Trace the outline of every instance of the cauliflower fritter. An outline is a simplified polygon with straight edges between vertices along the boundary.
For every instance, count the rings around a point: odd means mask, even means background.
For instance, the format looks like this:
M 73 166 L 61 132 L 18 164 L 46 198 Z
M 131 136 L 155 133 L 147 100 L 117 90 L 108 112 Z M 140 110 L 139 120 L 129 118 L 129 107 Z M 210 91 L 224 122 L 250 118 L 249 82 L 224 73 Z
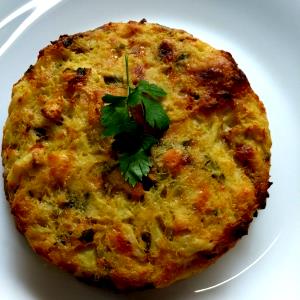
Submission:
M 3 137 L 2 153 L 6 194 L 19 231 L 25 236 L 34 251 L 52 263 L 80 278 L 97 283 L 110 281 L 117 289 L 132 289 L 150 286 L 163 287 L 207 267 L 230 248 L 245 234 L 257 210 L 265 207 L 265 201 L 268 196 L 271 140 L 264 106 L 252 89 L 246 77 L 228 52 L 217 50 L 182 30 L 173 29 L 143 21 L 139 22 L 110 23 L 91 31 L 72 35 L 64 35 L 40 51 L 36 62 L 13 87 L 12 97 Z M 129 74 L 133 85 L 144 79 L 163 88 L 168 94 L 161 102 L 171 121 L 169 128 L 151 151 L 152 168 L 148 176 L 133 188 L 122 177 L 112 145 L 113 139 L 103 137 L 100 119 L 103 94 L 126 95 L 124 60 L 125 53 L 129 55 Z

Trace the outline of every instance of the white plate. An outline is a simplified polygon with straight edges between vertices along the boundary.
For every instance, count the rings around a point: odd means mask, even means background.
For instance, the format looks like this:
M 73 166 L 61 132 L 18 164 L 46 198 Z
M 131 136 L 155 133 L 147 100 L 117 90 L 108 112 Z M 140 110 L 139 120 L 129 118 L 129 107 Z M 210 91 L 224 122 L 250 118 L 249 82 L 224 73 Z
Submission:
M 300 299 L 299 275 L 300 263 L 298 256 L 300 252 L 300 158 L 300 145 L 299 141 L 300 119 L 300 2 L 296 0 L 244 0 L 204 0 L 200 1 L 190 0 L 147 0 L 82 1 L 78 0 L 63 1 L 45 12 L 46 8 L 55 5 L 59 0 L 50 1 L 32 1 L 18 12 L 22 13 L 37 3 L 45 3 L 36 10 L 31 9 L 5 26 L 0 22 L 0 89 L 1 109 L 0 116 L 1 128 L 6 118 L 12 84 L 20 78 L 29 65 L 35 62 L 38 50 L 65 32 L 69 34 L 94 28 L 108 21 L 118 21 L 139 20 L 145 17 L 148 21 L 186 30 L 214 46 L 231 52 L 249 79 L 253 88 L 264 102 L 268 114 L 273 141 L 271 175 L 274 183 L 271 189 L 267 207 L 252 224 L 248 235 L 241 240 L 237 246 L 206 271 L 191 279 L 180 282 L 166 289 L 132 293 L 125 295 L 90 287 L 78 282 L 70 276 L 45 263 L 32 252 L 23 238 L 16 230 L 6 202 L 1 183 L 0 216 L 0 283 L 1 299 L 6 300 L 40 299 L 44 300 L 61 299 L 156 299 L 231 299 Z M 2 0 L 1 11 L 11 12 L 11 1 Z M 21 1 L 15 1 L 17 8 Z M 24 20 L 23 25 L 17 27 Z

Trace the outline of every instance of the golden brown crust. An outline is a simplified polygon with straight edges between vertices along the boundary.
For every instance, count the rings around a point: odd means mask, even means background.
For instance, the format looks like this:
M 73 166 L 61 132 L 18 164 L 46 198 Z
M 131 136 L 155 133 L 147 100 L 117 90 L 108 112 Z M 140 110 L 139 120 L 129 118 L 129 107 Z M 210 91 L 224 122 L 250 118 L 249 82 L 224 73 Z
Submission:
M 252 90 L 246 77 L 228 52 L 216 50 L 183 31 L 142 22 L 110 23 L 91 31 L 70 36 L 64 35 L 39 52 L 38 60 L 14 86 L 8 117 L 4 130 L 2 149 L 5 191 L 18 227 L 38 254 L 78 277 L 95 283 L 110 282 L 119 289 L 141 288 L 146 286 L 163 287 L 188 276 L 208 266 L 229 249 L 245 234 L 257 210 L 264 207 L 268 195 L 271 141 L 264 106 Z M 142 78 L 167 90 L 167 96 L 161 101 L 172 122 L 158 145 L 152 147 L 151 156 L 153 166 L 148 177 L 133 188 L 123 181 L 111 145 L 113 139 L 101 137 L 102 128 L 99 120 L 103 94 L 125 95 L 126 91 L 124 84 L 124 54 L 129 53 L 130 78 L 134 85 Z

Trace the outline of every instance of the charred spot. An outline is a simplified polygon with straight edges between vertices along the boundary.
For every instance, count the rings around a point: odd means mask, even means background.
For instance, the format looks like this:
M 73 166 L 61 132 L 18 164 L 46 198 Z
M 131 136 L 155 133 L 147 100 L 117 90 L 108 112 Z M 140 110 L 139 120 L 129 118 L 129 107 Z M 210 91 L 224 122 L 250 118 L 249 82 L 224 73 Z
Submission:
M 27 124 L 25 130 L 26 134 L 27 133 L 30 131 L 31 127 L 31 126 Z
M 216 97 L 221 100 L 224 100 L 229 102 L 229 101 L 233 100 L 233 96 L 230 92 L 226 91 L 218 91 L 220 92 L 216 92 Z
M 234 98 L 244 93 L 250 86 L 248 81 L 246 77 L 242 71 L 237 67 L 236 63 L 231 62 L 230 66 L 222 65 L 216 67 L 212 67 L 205 69 L 200 69 L 188 70 L 188 73 L 195 79 L 199 86 L 205 87 L 208 92 L 205 99 L 201 102 L 199 109 L 204 112 L 212 112 L 218 109 L 223 109 L 228 107 L 232 108 L 234 104 Z
M 252 166 L 252 162 L 255 156 L 255 152 L 253 148 L 251 146 L 247 145 L 238 145 L 235 150 L 234 158 L 244 167 L 249 168 L 253 167 Z
M 39 52 L 38 57 L 39 60 L 43 55 L 44 57 L 45 51 L 45 49 L 41 49 Z
M 134 221 L 134 218 L 133 217 L 130 217 L 123 219 L 122 222 L 132 225 L 133 225 Z
M 9 199 L 8 186 L 7 179 L 6 175 L 5 177 L 3 173 L 4 187 L 4 192 L 6 197 L 6 201 L 10 201 L 7 199 Z M 14 190 L 15 192 L 15 189 Z
M 199 94 L 195 93 L 192 93 L 191 96 L 194 100 L 199 100 L 200 98 Z
M 64 202 L 60 204 L 59 203 L 59 208 L 62 209 L 73 208 L 74 207 L 74 203 L 70 201 L 66 202 Z
M 250 222 L 244 221 L 246 222 L 242 222 L 233 228 L 231 230 L 231 237 L 235 240 L 239 239 L 245 235 L 249 234 L 248 233 L 248 229 L 249 225 Z
M 90 197 L 90 193 L 88 192 L 87 192 L 85 194 L 84 192 L 84 197 L 87 201 Z
M 77 54 L 81 54 L 87 52 L 87 49 L 85 49 L 81 47 L 73 47 L 72 46 L 71 51 L 76 53 Z
M 65 245 L 69 242 L 71 235 L 72 237 L 72 231 L 71 233 L 67 232 L 63 234 L 59 234 L 57 237 L 58 244 L 59 243 L 63 245 Z
M 192 146 L 193 144 L 193 139 L 188 139 L 190 140 L 186 140 L 182 142 L 182 145 L 185 147 Z
M 249 83 L 246 76 L 243 72 L 243 71 L 239 69 L 237 64 L 230 53 L 222 50 L 221 53 L 227 60 L 231 63 L 233 71 L 233 76 L 231 77 L 237 89 L 237 92 L 239 92 L 239 88 L 241 90 L 246 87 L 249 86 Z
M 219 210 L 217 209 L 213 209 L 212 211 L 211 209 L 211 214 L 217 217 L 219 214 Z
M 218 97 L 217 94 L 212 96 L 204 98 L 202 100 L 199 104 L 198 110 L 205 114 L 209 114 L 219 110 L 223 110 L 227 108 L 231 109 L 231 111 L 234 107 L 234 102 L 232 101 L 228 101 L 221 98 L 215 98 Z
M 153 187 L 155 186 L 156 182 L 147 176 L 144 176 L 142 179 L 142 183 L 144 191 L 148 191 Z
M 90 74 L 91 70 L 87 68 L 78 68 L 76 71 L 76 72 L 72 78 L 67 82 L 67 92 L 69 95 L 73 95 L 77 89 L 79 89 L 86 84 L 88 75 Z
M 61 35 L 59 41 L 63 46 L 64 48 L 68 48 L 69 49 L 77 54 L 85 53 L 87 50 L 84 48 L 79 46 L 75 44 L 76 37 L 82 37 L 84 36 L 79 34 L 75 36 Z
M 162 73 L 168 76 L 172 74 L 173 72 L 173 67 L 171 66 L 167 66 L 169 67 L 163 68 Z
M 165 236 L 168 240 L 172 241 L 174 237 L 174 233 L 172 229 L 173 228 L 171 228 L 167 226 L 166 225 L 162 217 L 160 216 L 156 216 L 156 218 L 155 218 L 158 224 L 159 228 L 161 231 Z
M 18 144 L 14 144 L 16 143 L 9 145 L 8 148 L 11 149 L 15 150 L 19 148 Z M 4 145 L 3 146 L 4 148 Z
M 249 83 L 247 78 L 243 71 L 239 69 L 237 69 L 237 71 L 232 78 L 233 84 L 236 90 L 233 92 L 237 93 L 241 91 L 245 88 L 245 85 L 249 86 Z
M 216 174 L 212 174 L 211 177 L 219 181 L 220 182 L 224 181 L 225 179 L 225 175 L 223 174 L 218 175 Z
M 79 67 L 76 71 L 76 75 L 79 76 L 85 76 L 87 73 L 87 69 L 85 68 Z
M 178 236 L 187 235 L 191 233 L 191 230 L 188 228 L 184 228 L 176 227 L 178 228 L 174 228 L 173 233 L 174 235 Z
M 221 55 L 227 59 L 235 68 L 238 68 L 238 66 L 230 52 L 224 51 L 225 50 L 220 50 Z
M 126 49 L 126 45 L 122 43 L 120 44 L 116 47 L 117 52 L 118 51 L 125 50 Z
M 167 187 L 164 187 L 161 192 L 160 195 L 162 198 L 166 198 L 168 193 Z
M 174 60 L 174 52 L 172 44 L 166 41 L 163 41 L 159 46 L 158 51 L 158 55 L 161 60 L 166 63 L 168 63 Z
M 265 160 L 266 162 L 270 162 L 271 158 L 271 154 L 269 153 L 268 152 L 265 156 Z
M 266 206 L 266 200 L 269 196 L 269 193 L 267 191 L 261 192 L 263 191 L 258 191 L 256 194 L 257 199 L 259 203 L 259 207 L 260 209 L 264 209 Z
M 68 34 L 62 34 L 64 35 L 60 35 L 58 40 L 52 41 L 49 42 L 53 45 L 60 43 L 63 43 L 64 46 L 67 47 L 71 45 L 72 43 L 72 38 L 73 40 L 72 36 L 66 35 Z
M 33 198 L 34 196 L 34 195 L 33 191 L 29 190 L 28 193 L 29 196 Z
M 148 21 L 144 18 L 140 20 L 139 23 L 140 24 L 144 24 Z
M 60 242 L 62 245 L 66 245 L 66 241 L 62 239 L 61 238 Z
M 190 88 L 185 87 L 180 90 L 180 93 L 187 96 L 191 99 L 197 101 L 201 98 L 200 97 L 199 93 L 195 91 Z
M 255 217 L 255 219 L 258 215 L 258 211 L 257 210 L 253 213 L 253 217 Z
M 88 230 L 84 230 L 79 238 L 80 241 L 84 243 L 89 243 L 93 242 L 94 238 L 94 235 L 95 233 L 93 229 L 86 229 Z
M 122 44 L 120 44 L 114 49 L 116 53 L 118 56 L 119 57 L 121 57 L 122 56 L 124 51 L 126 48 L 126 46 L 125 45 L 121 43 Z
M 155 187 L 156 183 L 156 181 L 152 179 L 148 176 L 144 176 L 142 180 L 142 183 L 144 191 L 151 191 L 149 190 L 153 187 Z
M 200 71 L 197 75 L 199 78 L 199 80 L 204 81 L 204 80 L 210 82 L 219 82 L 223 81 L 225 76 L 223 72 L 221 70 L 214 68 L 208 68 L 210 69 Z
M 268 182 L 267 185 L 262 184 L 258 184 L 255 186 L 256 190 L 256 198 L 259 204 L 259 209 L 264 209 L 266 206 L 266 201 L 269 196 L 268 188 L 272 185 L 272 182 Z
M 145 244 L 145 246 L 144 250 L 147 254 L 148 253 L 151 247 L 151 233 L 147 232 L 143 232 L 141 235 L 141 238 Z
M 73 41 L 73 37 L 67 36 L 63 36 L 63 41 L 62 39 L 64 47 L 68 48 L 68 47 L 72 45 Z
M 55 120 L 55 124 L 58 126 L 62 126 L 63 124 L 63 122 L 64 120 L 62 116 L 59 120 Z
M 104 75 L 103 77 L 105 84 L 109 85 L 118 83 L 122 83 L 123 81 L 124 80 L 120 77 L 108 75 Z
M 17 101 L 20 105 L 24 100 L 24 97 L 19 97 L 17 100 Z
M 68 51 L 66 49 L 63 44 L 61 40 L 57 40 L 55 41 L 51 41 L 51 45 L 48 46 L 41 50 L 40 51 L 38 57 L 39 58 L 40 58 L 46 54 L 48 58 L 48 56 L 54 57 L 55 59 L 59 59 L 65 61 L 68 59 L 69 55 Z
M 176 57 L 175 62 L 180 62 L 186 60 L 189 56 L 190 55 L 186 53 L 182 53 Z
M 46 139 L 48 138 L 47 135 L 47 129 L 42 127 L 37 127 L 33 129 L 38 138 L 42 139 Z
M 144 194 L 139 193 L 139 192 L 138 190 L 136 194 L 134 187 L 132 191 L 133 192 L 130 192 L 126 193 L 127 199 L 140 202 L 144 202 L 145 198 Z M 137 187 L 137 186 L 138 185 L 134 186 Z
M 185 36 L 179 39 L 180 42 L 187 42 L 185 41 L 190 42 L 196 42 L 197 40 L 197 39 L 190 35 L 186 35 L 188 36 Z
M 252 139 L 259 143 L 264 143 L 267 137 L 267 133 L 265 129 L 260 127 L 261 126 L 256 125 L 252 125 L 248 127 L 247 127 L 245 131 L 245 137 L 251 139 Z
M 197 75 L 197 80 L 203 85 L 208 88 L 209 92 L 209 96 L 214 99 L 216 99 L 216 102 L 212 101 L 206 103 L 212 107 L 217 106 L 221 106 L 233 99 L 233 90 L 230 80 L 222 70 L 214 68 L 208 68 L 210 69 L 200 71 Z
M 197 252 L 198 259 L 199 257 L 200 259 L 205 261 L 206 260 L 210 260 L 218 256 L 218 254 L 216 252 L 212 251 L 207 251 L 204 250 Z
M 28 75 L 33 72 L 34 68 L 33 64 L 32 66 L 31 64 L 28 69 L 25 71 L 25 75 Z
M 268 182 L 268 188 L 272 186 L 273 184 L 273 182 Z
M 195 101 L 198 101 L 200 99 L 200 95 L 198 93 L 191 91 L 190 91 L 186 94 L 190 97 L 189 98 Z

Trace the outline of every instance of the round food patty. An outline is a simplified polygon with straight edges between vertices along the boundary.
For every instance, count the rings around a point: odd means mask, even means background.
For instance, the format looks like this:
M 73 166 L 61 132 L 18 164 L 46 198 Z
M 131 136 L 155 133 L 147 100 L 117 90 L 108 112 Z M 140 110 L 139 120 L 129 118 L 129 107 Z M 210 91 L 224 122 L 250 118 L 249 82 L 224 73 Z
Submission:
M 163 287 L 197 272 L 209 265 L 229 249 L 245 234 L 258 209 L 264 208 L 268 195 L 271 140 L 264 106 L 252 89 L 246 77 L 228 52 L 217 50 L 181 30 L 172 29 L 143 20 L 139 22 L 110 23 L 91 31 L 72 35 L 64 35 L 40 51 L 35 65 L 31 66 L 14 86 L 3 138 L 2 153 L 6 194 L 19 231 L 25 236 L 34 251 L 52 263 L 80 278 L 96 283 L 110 282 L 118 289 L 134 289 L 148 286 Z M 159 141 L 151 150 L 152 167 L 148 176 L 133 187 L 126 182 L 120 172 L 116 155 L 112 148 L 113 137 L 103 137 L 103 128 L 100 121 L 103 104 L 102 97 L 106 94 L 127 95 L 124 56 L 129 56 L 129 76 L 133 86 L 143 79 L 159 86 L 168 93 L 160 102 L 170 119 L 170 125 Z

